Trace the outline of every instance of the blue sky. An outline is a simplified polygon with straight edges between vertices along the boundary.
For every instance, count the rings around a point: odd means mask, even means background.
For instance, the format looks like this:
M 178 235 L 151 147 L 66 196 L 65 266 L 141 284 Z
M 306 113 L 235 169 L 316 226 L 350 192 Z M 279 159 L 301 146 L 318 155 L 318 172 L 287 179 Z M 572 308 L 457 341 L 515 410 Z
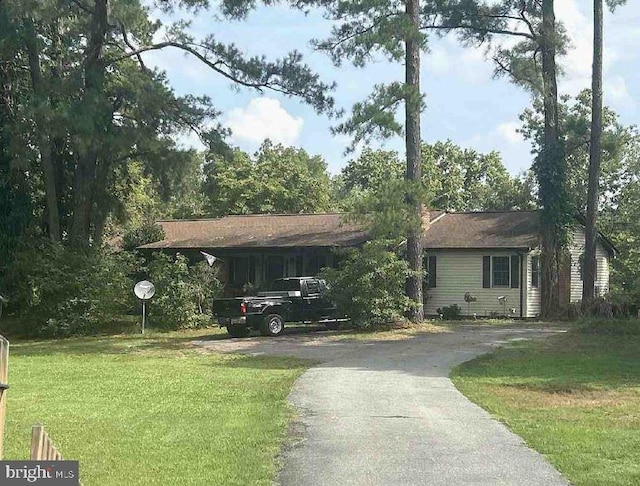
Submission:
M 519 125 L 518 116 L 530 103 L 529 95 L 504 79 L 494 79 L 492 62 L 485 59 L 484 49 L 461 48 L 453 37 L 430 39 L 430 49 L 422 58 L 422 87 L 427 107 L 422 116 L 422 138 L 429 142 L 449 139 L 460 145 L 484 152 L 499 150 L 507 167 L 514 175 L 526 169 L 531 164 L 530 146 L 515 132 Z M 344 136 L 332 136 L 329 128 L 336 123 L 298 101 L 266 91 L 262 94 L 249 90 L 235 90 L 225 80 L 194 59 L 174 49 L 145 53 L 145 61 L 166 71 L 172 86 L 178 94 L 209 95 L 222 113 L 221 122 L 232 130 L 231 143 L 249 152 L 255 151 L 264 138 L 306 149 L 309 153 L 323 156 L 331 173 L 338 173 L 351 157 L 342 154 L 350 140 Z M 194 19 L 190 30 L 197 38 L 213 33 L 218 40 L 234 43 L 248 54 L 263 54 L 269 58 L 279 57 L 294 49 L 302 51 L 305 61 L 326 81 L 339 83 L 334 95 L 338 106 L 347 109 L 370 93 L 373 85 L 403 79 L 403 66 L 379 60 L 361 69 L 345 64 L 339 68 L 334 67 L 326 55 L 313 51 L 309 45 L 310 39 L 326 37 L 330 27 L 319 11 L 306 15 L 280 6 L 256 10 L 246 21 L 226 22 L 216 20 L 213 12 L 201 12 Z M 640 3 L 632 1 L 605 19 L 605 103 L 617 111 L 625 124 L 639 124 L 640 79 Z M 560 85 L 561 93 L 575 94 L 590 85 L 592 28 L 590 0 L 557 0 L 557 16 L 565 24 L 573 46 L 568 56 L 560 61 L 565 72 Z M 378 146 L 403 152 L 403 141 L 398 137 Z M 184 145 L 202 148 L 195 135 L 186 135 L 180 140 Z

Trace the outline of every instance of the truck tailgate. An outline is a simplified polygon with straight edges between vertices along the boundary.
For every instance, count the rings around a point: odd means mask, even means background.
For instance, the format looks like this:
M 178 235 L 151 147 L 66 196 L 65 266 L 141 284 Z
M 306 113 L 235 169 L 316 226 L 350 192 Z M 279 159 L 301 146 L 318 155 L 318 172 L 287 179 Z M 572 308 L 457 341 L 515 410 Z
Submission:
M 221 317 L 238 317 L 242 315 L 241 308 L 241 304 L 244 299 L 242 298 L 230 298 L 226 299 L 214 299 L 212 306 L 212 312 L 214 316 Z

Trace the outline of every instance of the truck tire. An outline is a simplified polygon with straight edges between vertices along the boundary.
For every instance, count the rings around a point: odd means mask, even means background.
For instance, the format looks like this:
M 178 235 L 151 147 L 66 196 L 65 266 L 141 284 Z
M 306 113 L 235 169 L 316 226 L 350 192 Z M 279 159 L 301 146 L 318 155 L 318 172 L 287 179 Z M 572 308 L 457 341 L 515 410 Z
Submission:
M 334 321 L 332 322 L 327 322 L 325 323 L 325 327 L 329 330 L 338 330 L 340 326 L 340 324 L 338 321 Z
M 227 330 L 228 334 L 232 337 L 241 338 L 246 337 L 250 334 L 250 330 L 248 327 L 240 325 L 229 325 L 228 327 L 227 325 Z
M 265 317 L 261 326 L 260 327 L 260 333 L 265 336 L 270 336 L 274 337 L 279 335 L 283 332 L 284 328 L 284 320 L 282 316 L 278 314 L 270 314 Z

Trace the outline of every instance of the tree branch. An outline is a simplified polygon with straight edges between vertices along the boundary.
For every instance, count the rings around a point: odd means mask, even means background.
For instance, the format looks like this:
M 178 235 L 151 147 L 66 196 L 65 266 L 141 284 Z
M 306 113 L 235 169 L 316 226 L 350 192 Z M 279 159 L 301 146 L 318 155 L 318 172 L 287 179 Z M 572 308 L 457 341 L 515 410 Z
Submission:
M 219 68 L 220 64 L 227 66 L 222 61 L 213 62 L 204 55 L 188 45 L 172 41 L 166 41 L 160 43 L 135 49 L 111 60 L 108 64 L 114 64 L 120 61 L 134 56 L 138 56 L 142 53 L 172 47 L 182 50 L 194 56 L 214 71 L 233 82 L 260 91 L 265 87 L 278 92 L 289 95 L 293 93 L 283 88 L 269 84 L 268 80 L 263 82 L 251 82 L 243 80 Z
M 132 51 L 135 51 L 135 48 L 130 42 L 124 25 L 121 21 L 119 26 L 122 36 L 125 43 Z M 140 53 L 135 54 L 135 55 L 138 60 L 138 62 L 143 72 L 147 72 L 148 71 L 145 64 L 144 63 L 140 54 Z
M 527 33 L 514 31 L 506 29 L 498 29 L 461 24 L 445 24 L 437 25 L 433 24 L 425 25 L 421 25 L 420 28 L 424 30 L 448 30 L 463 29 L 489 34 L 506 35 L 522 37 L 532 40 L 536 40 L 533 36 Z

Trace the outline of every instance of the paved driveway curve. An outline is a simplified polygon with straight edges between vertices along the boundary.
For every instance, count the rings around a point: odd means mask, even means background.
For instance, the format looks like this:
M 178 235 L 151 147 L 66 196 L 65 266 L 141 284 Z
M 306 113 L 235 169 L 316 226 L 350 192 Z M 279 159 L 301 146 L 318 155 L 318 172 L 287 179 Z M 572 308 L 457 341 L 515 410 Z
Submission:
M 569 484 L 542 456 L 527 447 L 521 439 L 459 393 L 447 376 L 452 367 L 515 339 L 539 338 L 557 331 L 537 328 L 510 328 L 483 326 L 464 326 L 451 333 L 420 335 L 400 341 L 362 342 L 328 342 L 318 337 L 296 343 L 293 338 L 237 342 L 242 349 L 232 350 L 260 354 L 284 354 L 319 357 L 324 355 L 328 361 L 307 371 L 298 380 L 290 396 L 291 403 L 300 410 L 300 440 L 285 452 L 279 482 L 282 486 L 403 485 L 529 485 L 552 486 Z

